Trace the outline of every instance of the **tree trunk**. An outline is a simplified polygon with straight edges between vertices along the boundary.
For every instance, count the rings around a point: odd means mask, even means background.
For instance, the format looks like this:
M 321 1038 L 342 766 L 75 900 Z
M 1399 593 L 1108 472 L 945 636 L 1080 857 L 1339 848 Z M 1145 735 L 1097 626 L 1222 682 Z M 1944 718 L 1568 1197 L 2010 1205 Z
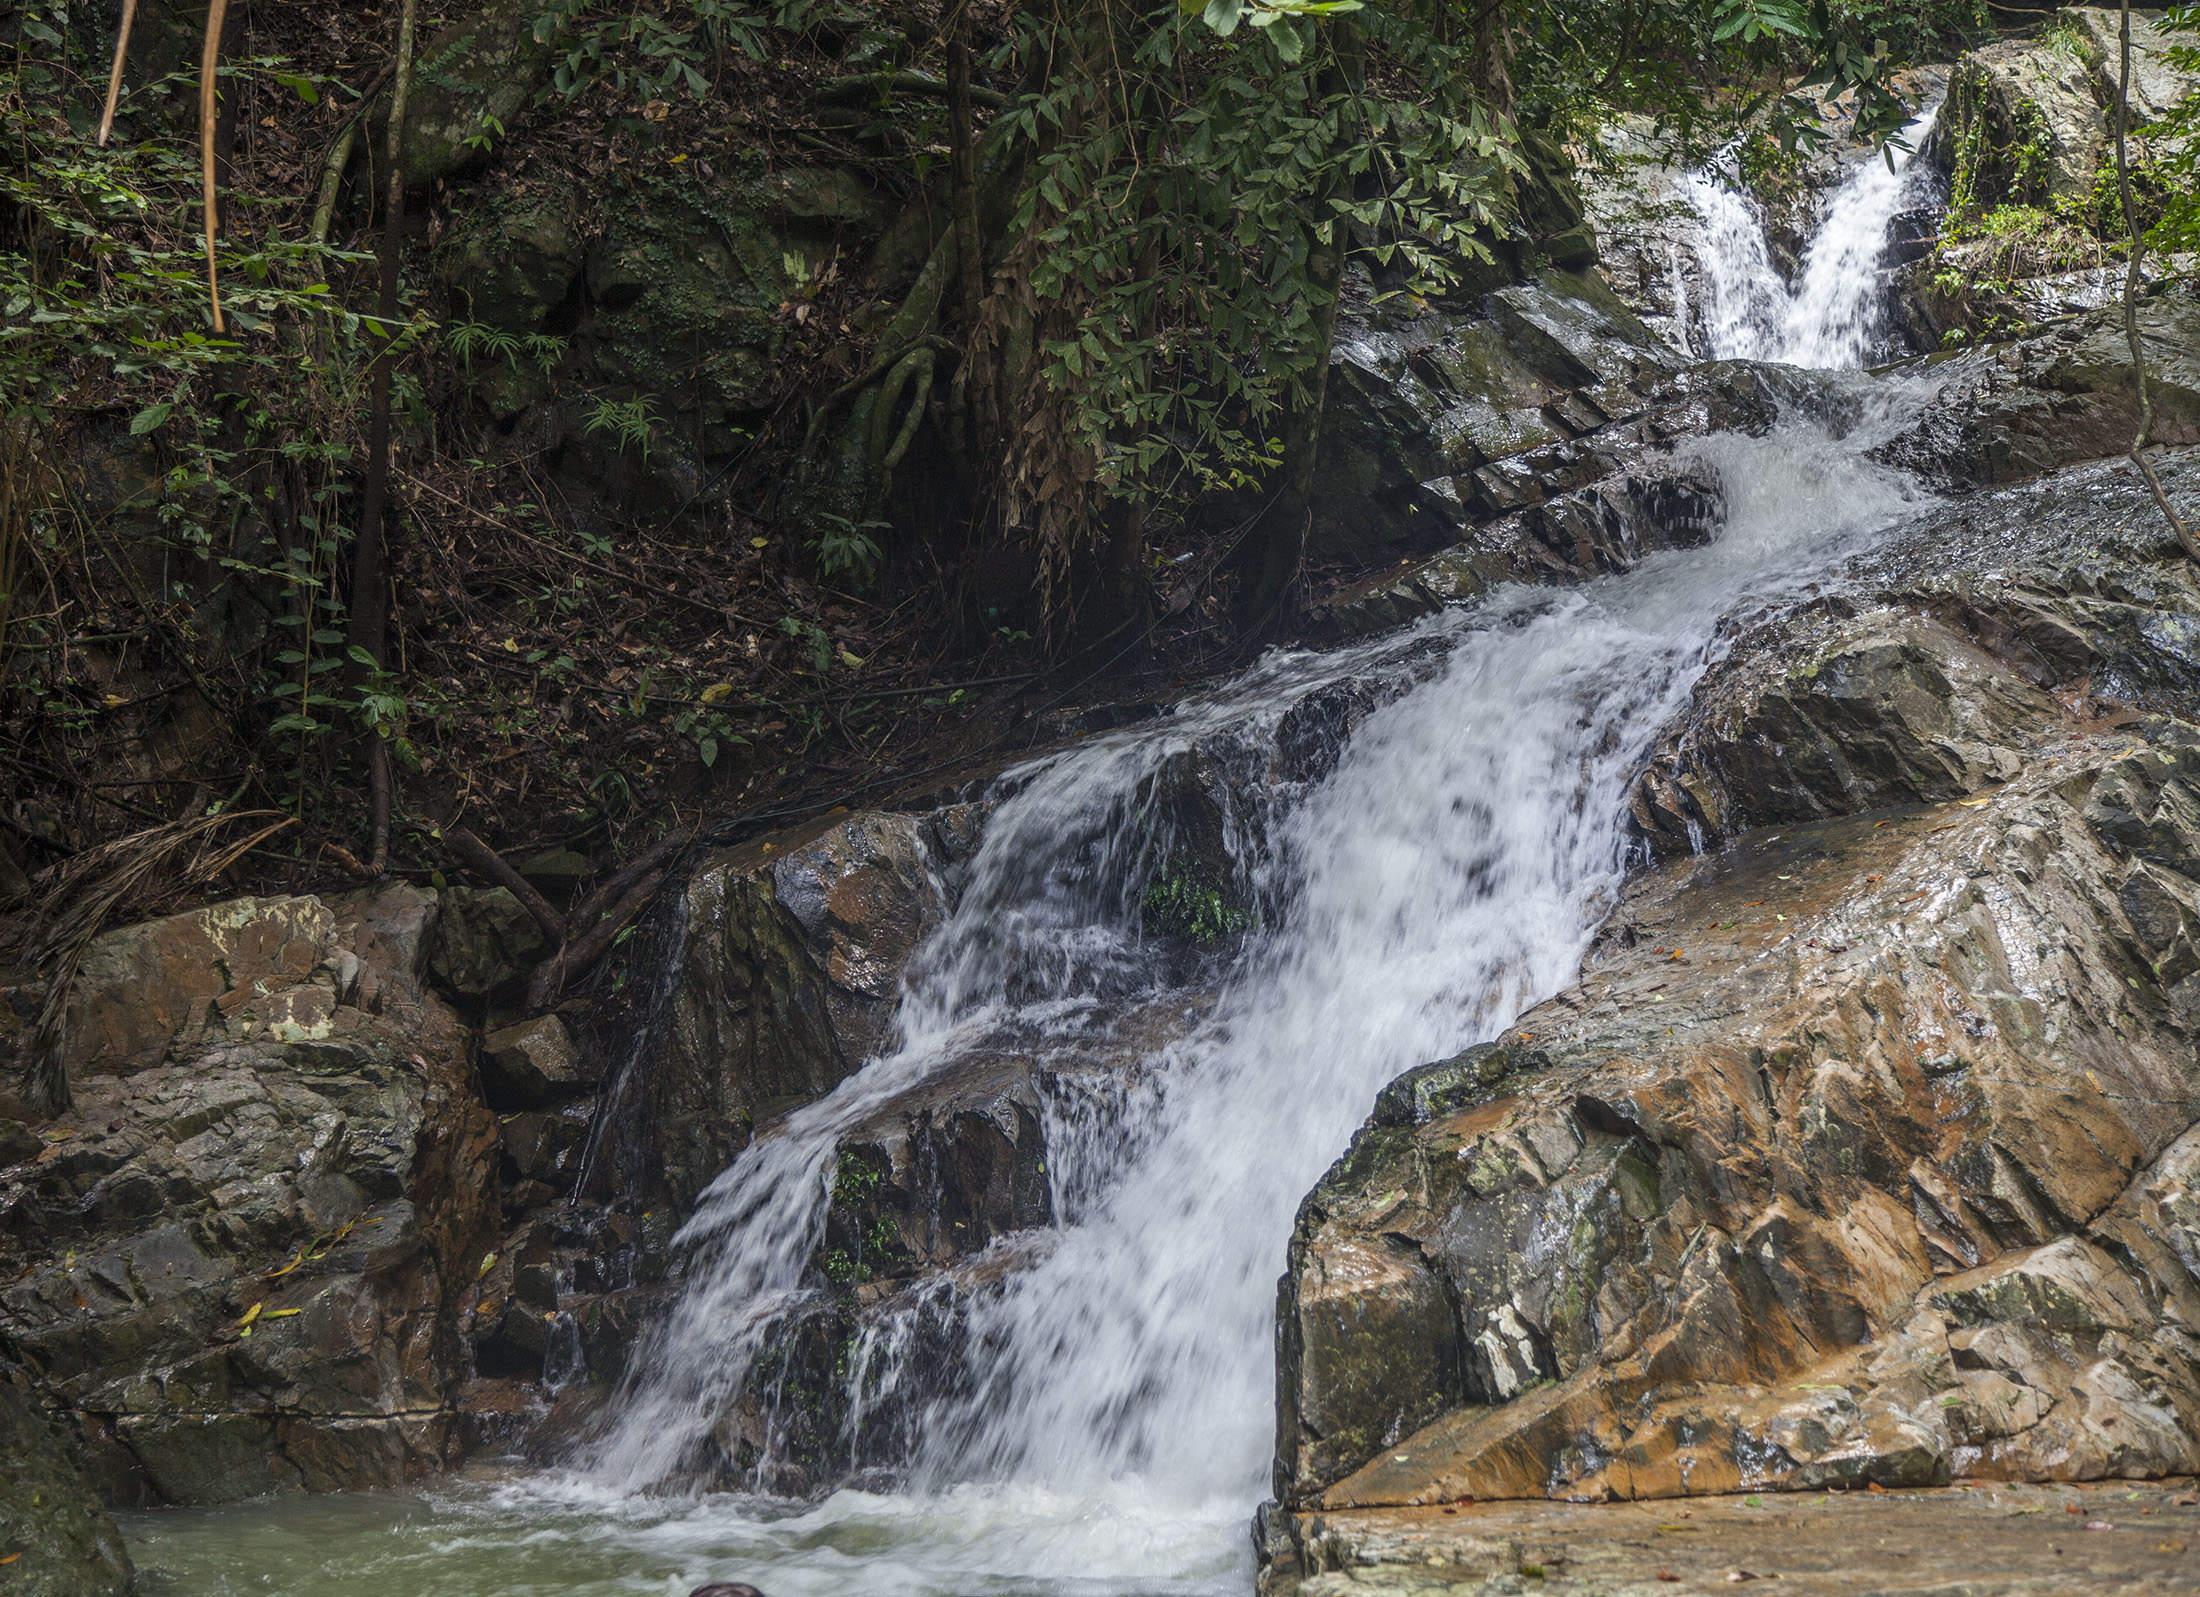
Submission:
M 418 0 L 402 0 L 388 135 L 388 171 L 377 311 L 383 343 L 370 368 L 370 418 L 361 507 L 351 575 L 348 644 L 381 668 L 387 661 L 389 604 L 385 528 L 388 487 L 394 329 L 397 317 L 405 195 L 403 149 Z M 378 731 L 368 731 L 366 751 L 370 776 L 370 868 L 378 876 L 387 868 L 391 774 L 387 741 Z M 365 679 L 356 655 L 346 675 L 356 685 Z

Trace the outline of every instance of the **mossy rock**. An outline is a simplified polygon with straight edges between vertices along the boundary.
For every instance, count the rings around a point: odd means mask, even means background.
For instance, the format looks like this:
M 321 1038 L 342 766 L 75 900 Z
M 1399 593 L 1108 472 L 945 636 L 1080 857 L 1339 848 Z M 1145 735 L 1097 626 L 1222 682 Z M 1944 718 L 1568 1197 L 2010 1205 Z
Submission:
M 582 269 L 584 253 L 579 196 L 570 184 L 554 181 L 509 187 L 458 213 L 456 226 L 436 255 L 435 275 L 459 299 L 467 319 L 517 335 L 541 330 L 550 311 L 566 299 Z
M 526 110 L 549 77 L 555 51 L 535 36 L 539 7 L 531 0 L 493 0 L 436 36 L 417 54 L 405 118 L 405 173 L 408 186 L 422 186 L 458 172 L 484 159 Z

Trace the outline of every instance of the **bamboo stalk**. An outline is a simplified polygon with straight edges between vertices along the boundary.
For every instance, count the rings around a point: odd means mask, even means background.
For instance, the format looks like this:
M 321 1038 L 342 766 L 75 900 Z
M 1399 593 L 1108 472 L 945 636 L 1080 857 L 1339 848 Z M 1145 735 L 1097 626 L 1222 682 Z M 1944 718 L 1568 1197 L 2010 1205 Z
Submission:
M 216 256 L 216 236 L 218 221 L 215 169 L 215 142 L 217 91 L 216 77 L 228 0 L 209 0 L 201 63 L 200 110 L 204 236 L 208 286 L 213 329 L 218 335 L 226 330 L 220 302 Z M 117 73 L 121 57 L 118 49 Z
M 108 143 L 117 108 L 137 0 L 124 0 L 117 33 L 102 118 L 95 143 L 103 149 Z

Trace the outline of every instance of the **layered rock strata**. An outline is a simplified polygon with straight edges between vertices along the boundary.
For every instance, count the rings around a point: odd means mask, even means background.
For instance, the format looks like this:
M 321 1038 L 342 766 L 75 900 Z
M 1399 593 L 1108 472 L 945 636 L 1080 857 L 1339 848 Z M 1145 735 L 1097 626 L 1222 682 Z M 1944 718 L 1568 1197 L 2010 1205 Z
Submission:
M 1501 1040 L 1402 1077 L 1300 1211 L 1279 1304 L 1278 1569 L 1308 1557 L 1311 1516 L 1495 1498 L 1637 1499 L 1767 1489 L 2162 1476 L 2200 1469 L 2200 1076 L 2193 1028 L 2200 1023 L 2200 730 L 2130 706 L 2187 709 L 2200 678 L 2187 649 L 2200 592 L 2121 468 L 2103 464 L 2058 485 L 2094 508 L 2045 525 L 2030 489 L 1954 504 L 1882 557 L 1889 578 L 1922 559 L 1936 570 L 1862 601 L 1814 602 L 1745 637 L 1699 690 L 1675 784 L 1732 843 L 1654 870 L 1631 887 L 1572 988 L 1528 1013 Z M 1991 530 L 2028 495 L 2030 538 Z

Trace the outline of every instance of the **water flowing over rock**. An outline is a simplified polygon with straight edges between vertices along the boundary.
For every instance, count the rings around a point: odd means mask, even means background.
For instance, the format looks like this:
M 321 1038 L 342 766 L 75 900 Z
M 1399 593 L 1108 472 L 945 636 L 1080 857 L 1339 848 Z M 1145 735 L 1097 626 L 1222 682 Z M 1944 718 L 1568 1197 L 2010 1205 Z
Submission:
M 1370 577 L 1316 594 L 1298 641 L 1147 721 L 1081 735 L 911 812 L 843 811 L 701 854 L 638 938 L 631 1006 L 609 1048 L 583 1006 L 514 1014 L 536 929 L 502 889 L 238 901 L 112 933 L 86 964 L 71 1047 L 78 1111 L 41 1131 L 0 1120 L 0 1359 L 26 1367 L 66 1457 L 110 1494 L 202 1502 L 281 1487 L 389 1486 L 461 1455 L 518 1451 L 545 1469 L 465 1502 L 466 1536 L 688 1547 L 730 1522 L 743 1555 L 811 1590 L 1243 1590 L 1290 1592 L 1509 1590 L 1558 1566 L 1529 1513 L 1444 1524 L 1463 1499 L 1650 1499 L 1758 1489 L 2152 1477 L 2200 1467 L 2200 581 L 2158 532 L 2128 466 L 2130 360 L 2105 313 L 1867 376 L 1853 367 L 1910 349 L 1887 268 L 1917 250 L 1932 162 L 1828 160 L 1789 251 L 1732 183 L 1676 173 L 1664 218 L 1689 220 L 1690 299 L 1646 322 L 1652 257 L 1623 239 L 1597 278 L 1568 194 L 1531 194 L 1542 252 L 1430 307 L 1357 300 L 1338 354 L 1311 548 Z M 823 178 L 704 254 L 673 206 L 583 242 L 563 195 L 516 191 L 449 240 L 444 264 L 495 325 L 537 331 L 578 295 L 592 306 L 580 358 L 632 387 L 716 328 L 695 402 L 708 458 L 759 391 L 775 283 L 868 197 Z M 2166 442 L 2200 443 L 2194 297 L 2166 284 L 2141 307 Z M 706 277 L 768 248 L 739 304 Z M 2200 488 L 2200 451 L 2164 457 L 2172 492 Z

